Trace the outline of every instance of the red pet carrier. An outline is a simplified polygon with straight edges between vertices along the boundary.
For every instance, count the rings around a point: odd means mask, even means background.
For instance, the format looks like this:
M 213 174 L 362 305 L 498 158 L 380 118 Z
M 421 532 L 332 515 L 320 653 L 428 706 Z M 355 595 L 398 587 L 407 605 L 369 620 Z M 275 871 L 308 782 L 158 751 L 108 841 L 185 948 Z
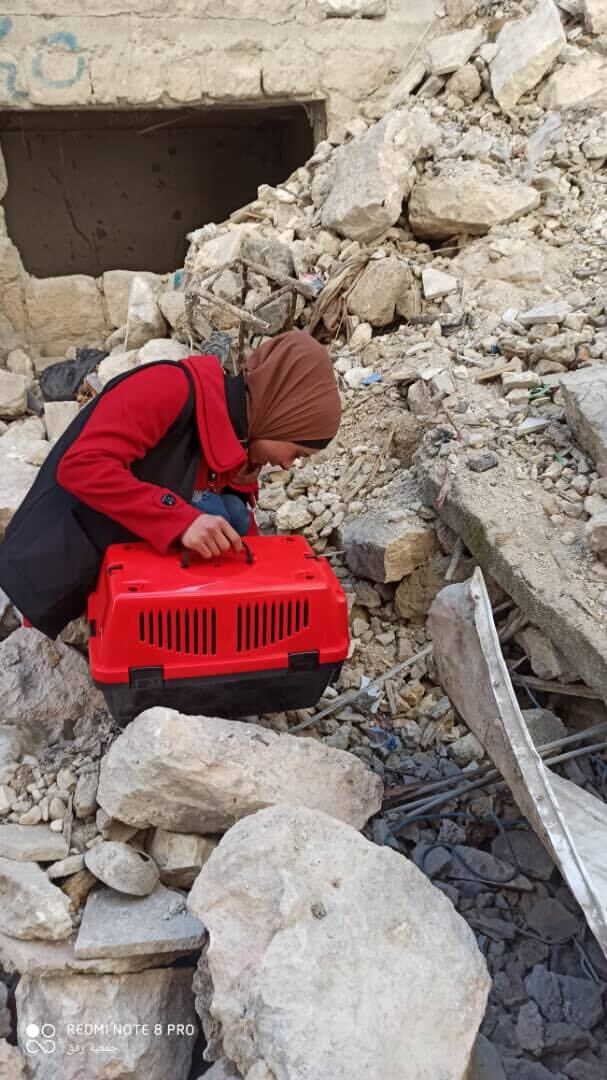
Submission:
M 244 552 L 207 561 L 184 551 L 160 555 L 143 543 L 114 545 L 107 549 L 96 590 L 89 598 L 90 661 L 93 680 L 103 690 L 111 713 L 124 723 L 149 706 L 166 705 L 184 712 L 232 717 L 314 706 L 330 681 L 336 678 L 348 653 L 349 640 L 347 600 L 326 559 L 316 557 L 303 537 L 282 537 L 254 537 L 248 540 Z

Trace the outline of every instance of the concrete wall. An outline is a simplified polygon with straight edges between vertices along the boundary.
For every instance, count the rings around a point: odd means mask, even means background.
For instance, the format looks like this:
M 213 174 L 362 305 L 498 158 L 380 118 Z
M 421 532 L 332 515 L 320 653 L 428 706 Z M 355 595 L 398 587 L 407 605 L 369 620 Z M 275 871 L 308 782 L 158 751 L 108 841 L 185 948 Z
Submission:
M 435 0 L 174 0 L 168 5 L 165 0 L 79 0 L 21 0 L 12 15 L 0 16 L 0 105 L 11 108 L 60 107 L 157 106 L 317 99 L 326 101 L 330 134 L 339 135 L 345 121 L 361 112 L 374 118 L 384 112 L 386 97 L 395 92 L 414 50 L 432 18 Z M 329 17 L 329 11 L 355 12 L 347 17 Z

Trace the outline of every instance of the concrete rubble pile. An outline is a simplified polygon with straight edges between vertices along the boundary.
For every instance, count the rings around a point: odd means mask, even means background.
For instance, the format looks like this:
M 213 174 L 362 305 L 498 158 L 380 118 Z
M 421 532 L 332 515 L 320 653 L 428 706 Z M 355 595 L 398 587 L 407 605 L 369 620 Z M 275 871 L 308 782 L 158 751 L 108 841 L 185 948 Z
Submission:
M 292 325 L 314 333 L 331 351 L 345 411 L 340 433 L 330 448 L 290 470 L 267 469 L 256 514 L 263 532 L 300 532 L 330 561 L 348 596 L 353 646 L 338 688 L 329 688 L 315 709 L 232 721 L 151 709 L 118 734 L 86 676 L 86 633 L 76 625 L 56 644 L 22 628 L 8 600 L 0 600 L 0 964 L 17 1031 L 0 999 L 0 1060 L 9 1076 L 78 1077 L 77 1056 L 28 1054 L 27 1028 L 46 1015 L 66 1044 L 65 1023 L 73 1015 L 111 1020 L 116 999 L 128 1004 L 127 1024 L 183 1025 L 181 1038 L 114 1037 L 114 1051 L 86 1076 L 198 1077 L 258 1080 L 341 1077 L 431 1080 L 602 1080 L 607 1073 L 606 962 L 573 896 L 505 787 L 486 786 L 491 761 L 439 685 L 425 619 L 440 589 L 483 568 L 505 659 L 535 745 L 548 746 L 607 719 L 607 293 L 605 289 L 607 120 L 607 17 L 604 0 L 509 2 L 497 9 L 468 0 L 449 0 L 413 60 L 409 88 L 376 123 L 353 119 L 341 144 L 322 141 L 306 165 L 219 224 L 207 223 L 192 234 L 185 266 L 169 276 L 109 271 L 93 295 L 81 286 L 88 323 L 76 336 L 56 284 L 27 284 L 43 347 L 35 348 L 5 321 L 0 327 L 0 529 L 5 528 L 46 454 L 82 404 L 114 375 L 142 364 L 212 348 L 233 371 L 243 351 Z M 562 761 L 561 774 L 604 800 L 607 778 L 601 748 Z M 70 392 L 48 391 L 52 380 L 70 376 Z M 429 797 L 441 799 L 431 814 L 418 808 Z

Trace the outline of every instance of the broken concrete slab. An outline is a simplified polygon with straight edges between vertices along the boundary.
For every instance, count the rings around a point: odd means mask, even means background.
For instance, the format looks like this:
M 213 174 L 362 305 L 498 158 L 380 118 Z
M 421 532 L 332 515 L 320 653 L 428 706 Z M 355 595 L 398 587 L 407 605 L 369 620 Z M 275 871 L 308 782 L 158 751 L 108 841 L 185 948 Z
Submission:
M 540 82 L 566 43 L 566 38 L 557 6 L 550 0 L 539 0 L 532 12 L 527 18 L 504 24 L 496 39 L 497 53 L 490 66 L 492 92 L 501 108 L 507 111 L 511 110 L 522 96 Z
M 328 196 L 322 208 L 322 222 L 323 226 L 351 239 L 363 242 L 374 239 L 396 222 L 401 213 L 403 199 L 410 193 L 412 185 L 411 168 L 418 157 L 430 151 L 438 142 L 438 130 L 430 120 L 424 109 L 418 107 L 408 110 L 393 111 L 364 133 L 342 148 L 335 154 L 335 169 Z
M 0 930 L 10 936 L 21 939 L 63 940 L 72 933 L 72 924 L 68 909 L 68 900 L 64 893 L 52 883 L 42 869 L 35 863 L 14 860 L 0 857 L 0 893 L 2 897 L 0 908 Z
M 44 824 L 29 826 L 12 823 L 0 824 L 0 857 L 21 861 L 42 862 L 53 862 L 65 858 L 68 854 L 68 846 L 63 836 L 59 833 L 52 831 L 48 825 Z
M 480 24 L 471 28 L 436 37 L 431 40 L 427 50 L 428 58 L 428 64 L 431 74 L 440 76 L 453 73 L 464 66 L 472 55 L 484 42 L 486 35 L 484 25 Z
M 382 782 L 354 756 L 308 739 L 275 732 L 252 724 L 212 717 L 186 716 L 170 709 L 158 707 L 144 711 L 117 737 L 101 764 L 98 800 L 103 810 L 122 821 L 142 828 L 153 825 L 176 831 L 210 834 L 226 831 L 239 818 L 274 803 L 300 804 L 323 810 L 360 828 L 381 806 Z
M 39 1030 L 41 1019 L 53 1029 L 54 1052 L 27 1055 L 30 1080 L 106 1080 L 110 1077 L 144 1077 L 148 1080 L 186 1080 L 189 1074 L 192 1052 L 198 1029 L 191 990 L 192 969 L 151 969 L 136 974 L 110 975 L 71 974 L 41 978 L 36 975 L 22 975 L 16 990 L 19 1047 L 27 1053 L 29 1024 Z
M 566 419 L 579 444 L 593 459 L 601 476 L 607 475 L 607 365 L 597 364 L 561 375 L 560 385 L 564 401 Z
M 393 520 L 389 511 L 373 511 L 356 518 L 342 527 L 340 535 L 340 545 L 345 550 L 347 563 L 351 571 L 358 576 L 382 583 L 400 580 L 410 574 L 437 550 L 438 544 L 435 531 L 414 514 L 403 513 L 397 520 Z
M 461 585 L 448 586 L 437 597 L 430 614 L 429 627 L 433 642 L 433 653 L 442 687 L 468 726 L 478 737 L 509 786 L 516 803 L 556 862 L 583 910 L 589 926 L 607 956 L 607 857 L 604 840 L 607 828 L 607 804 L 547 768 L 533 745 L 518 704 L 502 654 L 481 570 L 477 567 L 471 580 Z
M 112 958 L 147 955 L 171 954 L 174 958 L 201 949 L 207 931 L 199 919 L 187 911 L 184 894 L 159 884 L 151 895 L 143 897 L 130 897 L 116 893 L 112 889 L 102 888 L 90 894 L 86 903 L 74 951 L 75 959 Z
M 517 321 L 526 327 L 552 323 L 557 324 L 561 324 L 567 315 L 571 313 L 572 309 L 570 304 L 565 301 L 559 300 L 554 301 L 547 301 L 532 308 L 524 312 L 517 313 Z
M 415 184 L 408 205 L 409 223 L 415 236 L 445 238 L 458 234 L 482 235 L 495 225 L 513 221 L 539 206 L 541 197 L 537 190 L 517 180 L 505 179 L 492 166 L 475 161 L 460 161 L 442 165 L 437 175 L 424 177 Z
M 452 476 L 445 485 L 445 461 L 422 456 L 419 460 L 420 479 L 427 504 L 433 506 L 444 484 L 447 490 L 439 512 L 443 519 L 463 541 L 484 572 L 490 575 L 561 651 L 572 668 L 607 701 L 607 628 L 598 616 L 598 589 L 595 597 L 580 567 L 576 553 L 555 538 L 541 504 L 542 487 L 530 481 L 524 488 L 511 479 L 505 463 L 485 473 L 472 473 L 454 461 Z M 504 490 L 508 492 L 508 519 L 504 518 Z
M 446 1080 L 463 1080 L 484 1009 L 490 981 L 472 933 L 450 903 L 413 864 L 390 849 L 373 844 L 354 829 L 320 812 L 282 805 L 247 816 L 227 833 L 196 879 L 188 905 L 208 926 L 211 944 L 198 972 L 212 991 L 210 1004 L 201 993 L 198 1004 L 205 1023 L 210 1005 L 216 1047 L 246 1075 L 263 1064 L 270 1075 L 277 1060 L 288 1080 L 330 1076 L 332 1080 L 402 1076 L 404 1060 L 411 1080 L 440 1076 Z M 358 1007 L 343 1009 L 344 1002 L 356 1000 Z
M 77 934 L 73 933 L 70 938 L 60 941 L 28 941 L 12 938 L 0 931 L 0 964 L 4 970 L 10 973 L 48 975 L 75 972 L 94 974 L 118 974 L 141 971 L 151 967 L 162 967 L 172 963 L 174 959 L 171 953 L 154 955 L 127 956 L 119 958 L 76 959 L 74 949 Z

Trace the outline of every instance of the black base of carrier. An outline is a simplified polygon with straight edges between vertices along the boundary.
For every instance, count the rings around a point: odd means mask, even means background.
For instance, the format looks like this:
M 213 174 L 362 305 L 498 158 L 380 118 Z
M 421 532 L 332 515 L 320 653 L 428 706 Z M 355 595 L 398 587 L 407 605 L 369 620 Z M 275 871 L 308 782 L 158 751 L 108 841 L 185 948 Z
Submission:
M 110 713 L 122 727 L 146 709 L 156 706 L 172 708 L 189 715 L 202 715 L 235 718 L 312 707 L 316 704 L 329 684 L 338 679 L 343 663 L 318 665 L 305 670 L 281 669 L 208 677 L 164 680 L 162 668 L 154 667 L 131 669 L 129 684 L 95 684 L 103 691 Z M 295 665 L 302 660 L 296 654 Z

